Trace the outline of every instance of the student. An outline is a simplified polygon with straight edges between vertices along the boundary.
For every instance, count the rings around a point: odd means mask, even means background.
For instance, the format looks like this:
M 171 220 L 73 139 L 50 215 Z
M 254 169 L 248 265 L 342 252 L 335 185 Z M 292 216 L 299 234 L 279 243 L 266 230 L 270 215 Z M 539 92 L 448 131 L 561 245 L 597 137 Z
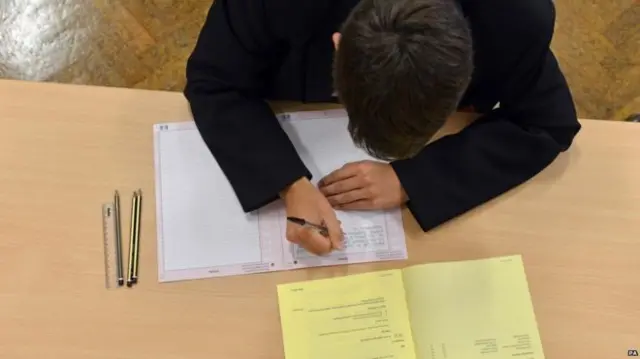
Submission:
M 229 180 L 245 212 L 252 211 L 282 197 L 288 214 L 328 226 L 328 238 L 289 222 L 286 238 L 319 255 L 341 246 L 341 231 L 334 209 L 380 209 L 407 205 L 422 229 L 426 231 L 493 198 L 533 177 L 569 147 L 580 128 L 568 86 L 549 47 L 554 28 L 555 13 L 551 0 L 215 0 L 188 64 L 185 94 L 202 137 Z M 318 189 L 309 182 L 310 175 L 265 100 L 292 100 L 308 102 L 341 101 L 349 115 L 349 131 L 355 143 L 389 164 L 369 161 L 348 164 L 323 178 Z M 459 133 L 425 144 L 452 113 L 467 107 L 483 116 Z

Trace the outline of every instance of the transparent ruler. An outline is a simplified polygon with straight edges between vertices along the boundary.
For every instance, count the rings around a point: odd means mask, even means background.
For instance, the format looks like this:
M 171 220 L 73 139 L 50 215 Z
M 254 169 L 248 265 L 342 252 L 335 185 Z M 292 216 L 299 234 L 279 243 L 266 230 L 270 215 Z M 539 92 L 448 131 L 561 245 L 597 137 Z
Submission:
M 114 206 L 112 203 L 102 204 L 102 220 L 103 238 L 105 286 L 108 290 L 116 285 L 117 275 L 116 276 L 115 249 L 115 215 Z

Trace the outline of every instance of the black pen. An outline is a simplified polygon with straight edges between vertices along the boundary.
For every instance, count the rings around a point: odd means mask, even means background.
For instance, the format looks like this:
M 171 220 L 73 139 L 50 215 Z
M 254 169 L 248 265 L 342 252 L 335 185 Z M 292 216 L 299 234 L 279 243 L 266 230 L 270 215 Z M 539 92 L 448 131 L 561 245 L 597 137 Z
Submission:
M 116 238 L 115 243 L 115 251 L 117 271 L 118 282 L 118 286 L 122 286 L 124 283 L 123 269 L 122 256 L 122 233 L 121 229 L 120 208 L 120 198 L 119 193 L 116 189 L 114 196 L 115 223 Z
M 304 227 L 308 227 L 316 229 L 322 235 L 326 237 L 329 237 L 328 230 L 325 226 L 323 226 L 311 223 L 301 218 L 295 217 L 287 217 L 287 220 L 293 223 L 295 223 L 299 225 Z

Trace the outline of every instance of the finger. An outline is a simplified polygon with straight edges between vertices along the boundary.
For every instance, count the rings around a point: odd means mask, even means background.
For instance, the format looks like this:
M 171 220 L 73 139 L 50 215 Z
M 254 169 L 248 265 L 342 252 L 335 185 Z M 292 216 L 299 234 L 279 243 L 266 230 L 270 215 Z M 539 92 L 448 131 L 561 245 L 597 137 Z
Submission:
M 343 193 L 354 190 L 359 189 L 364 187 L 364 182 L 361 177 L 362 176 L 356 176 L 358 175 L 342 180 L 337 181 L 325 186 L 320 188 L 320 190 L 325 196 L 329 196 Z
M 328 175 L 323 178 L 319 181 L 319 186 L 322 187 L 326 186 L 337 181 L 349 178 L 355 176 L 359 173 L 359 168 L 356 163 L 349 163 L 338 169 L 332 172 Z
M 331 250 L 332 245 L 330 240 L 322 235 L 317 230 L 307 227 L 301 227 L 297 229 L 296 234 L 299 241 L 298 243 L 307 251 L 316 255 L 321 255 L 328 254 Z
M 376 203 L 371 200 L 367 199 L 363 200 L 360 200 L 348 203 L 338 205 L 334 206 L 335 209 L 344 210 L 370 210 L 381 209 L 380 206 L 375 205 L 375 204 Z
M 329 209 L 330 213 L 324 216 L 325 220 L 324 219 L 324 224 L 327 228 L 330 242 L 332 247 L 338 249 L 343 249 L 343 232 L 341 226 L 341 222 L 337 218 L 333 209 Z
M 327 197 L 327 199 L 332 206 L 339 206 L 348 204 L 354 202 L 366 200 L 372 200 L 372 195 L 370 190 L 363 188 L 354 190 L 344 193 L 342 193 Z
M 286 239 L 290 242 L 297 244 L 301 241 L 300 240 L 298 236 L 297 230 L 299 227 L 298 225 L 294 225 L 289 223 L 287 224 L 286 235 Z

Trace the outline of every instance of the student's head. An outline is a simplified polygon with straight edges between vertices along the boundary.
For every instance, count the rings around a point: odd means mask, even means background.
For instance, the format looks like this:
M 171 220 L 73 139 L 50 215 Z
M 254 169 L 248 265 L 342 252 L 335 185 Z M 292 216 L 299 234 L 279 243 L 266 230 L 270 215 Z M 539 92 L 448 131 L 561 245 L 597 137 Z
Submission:
M 354 142 L 375 157 L 388 160 L 406 158 L 416 154 L 442 126 L 448 116 L 454 112 L 460 99 L 467 87 L 472 73 L 472 48 L 470 32 L 463 15 L 457 7 L 454 0 L 361 0 L 344 23 L 339 34 L 334 34 L 333 39 L 337 48 L 334 64 L 334 85 L 339 97 L 349 114 L 349 130 Z

